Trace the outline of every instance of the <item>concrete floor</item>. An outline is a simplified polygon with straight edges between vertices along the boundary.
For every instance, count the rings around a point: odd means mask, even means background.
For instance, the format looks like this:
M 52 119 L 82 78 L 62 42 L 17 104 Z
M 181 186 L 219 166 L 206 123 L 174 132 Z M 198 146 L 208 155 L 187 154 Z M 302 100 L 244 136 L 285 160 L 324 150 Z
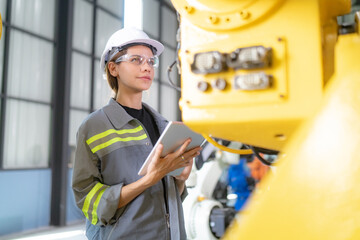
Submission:
M 81 224 L 71 225 L 73 226 L 59 227 L 53 227 L 38 231 L 29 233 L 25 233 L 0 237 L 0 240 L 87 240 L 86 236 L 85 235 L 85 225 L 86 224 L 82 223 Z

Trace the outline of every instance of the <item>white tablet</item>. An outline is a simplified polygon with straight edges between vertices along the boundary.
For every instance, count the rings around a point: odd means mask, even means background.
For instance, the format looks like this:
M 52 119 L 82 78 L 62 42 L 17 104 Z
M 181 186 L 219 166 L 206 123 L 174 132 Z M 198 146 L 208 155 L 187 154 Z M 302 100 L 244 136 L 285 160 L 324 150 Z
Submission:
M 187 151 L 195 147 L 200 146 L 206 141 L 203 136 L 193 131 L 184 124 L 185 123 L 180 122 L 170 121 L 161 135 L 150 153 L 139 171 L 137 175 L 145 175 L 149 164 L 155 152 L 156 147 L 161 143 L 162 143 L 164 147 L 162 152 L 161 157 L 165 157 L 168 154 L 174 152 L 189 138 L 193 139 L 186 149 Z M 177 176 L 181 174 L 183 168 L 179 168 L 169 173 L 168 175 Z

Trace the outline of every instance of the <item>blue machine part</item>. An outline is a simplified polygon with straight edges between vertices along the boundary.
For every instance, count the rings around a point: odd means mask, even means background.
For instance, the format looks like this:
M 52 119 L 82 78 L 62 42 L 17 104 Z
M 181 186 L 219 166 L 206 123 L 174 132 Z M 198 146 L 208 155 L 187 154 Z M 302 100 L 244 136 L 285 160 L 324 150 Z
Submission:
M 246 164 L 246 158 L 240 158 L 239 164 L 234 165 L 230 165 L 228 171 L 228 185 L 230 186 L 231 192 L 237 195 L 237 198 L 234 207 L 236 211 L 239 211 L 243 207 L 255 186 L 255 182 L 252 178 L 250 172 L 250 171 Z

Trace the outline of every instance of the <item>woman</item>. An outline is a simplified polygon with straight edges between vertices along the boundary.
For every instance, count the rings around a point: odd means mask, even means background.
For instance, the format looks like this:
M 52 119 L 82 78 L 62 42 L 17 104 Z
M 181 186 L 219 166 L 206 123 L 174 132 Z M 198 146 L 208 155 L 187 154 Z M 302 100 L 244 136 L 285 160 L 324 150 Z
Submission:
M 177 151 L 161 159 L 162 145 L 158 147 L 145 176 L 138 176 L 138 171 L 167 124 L 166 120 L 152 108 L 142 102 L 142 92 L 150 88 L 154 75 L 154 69 L 158 64 L 158 57 L 164 49 L 163 45 L 157 41 L 151 39 L 142 31 L 132 28 L 124 28 L 114 33 L 110 38 L 107 43 L 101 59 L 101 68 L 106 74 L 108 82 L 115 94 L 115 98 L 111 99 L 108 104 L 101 109 L 89 115 L 79 128 L 77 136 L 77 145 L 72 185 L 78 207 L 82 210 L 87 219 L 86 236 L 91 239 L 186 239 L 182 207 L 182 201 L 186 195 L 185 181 L 189 176 L 192 165 L 192 159 L 199 154 L 200 148 L 195 148 L 186 152 L 185 149 L 191 140 L 187 140 Z M 181 175 L 174 177 L 165 175 L 179 167 L 185 167 Z

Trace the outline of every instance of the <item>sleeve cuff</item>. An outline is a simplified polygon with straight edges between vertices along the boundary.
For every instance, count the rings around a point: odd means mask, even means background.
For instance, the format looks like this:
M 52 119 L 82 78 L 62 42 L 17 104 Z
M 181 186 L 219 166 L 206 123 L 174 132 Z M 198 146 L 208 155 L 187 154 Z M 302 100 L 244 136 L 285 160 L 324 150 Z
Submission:
M 123 212 L 125 208 L 126 207 L 118 208 L 121 190 L 123 186 L 123 183 L 121 183 L 116 185 L 110 186 L 105 191 L 99 203 L 97 211 L 100 226 L 101 225 L 105 225 L 114 223 L 117 219 Z

